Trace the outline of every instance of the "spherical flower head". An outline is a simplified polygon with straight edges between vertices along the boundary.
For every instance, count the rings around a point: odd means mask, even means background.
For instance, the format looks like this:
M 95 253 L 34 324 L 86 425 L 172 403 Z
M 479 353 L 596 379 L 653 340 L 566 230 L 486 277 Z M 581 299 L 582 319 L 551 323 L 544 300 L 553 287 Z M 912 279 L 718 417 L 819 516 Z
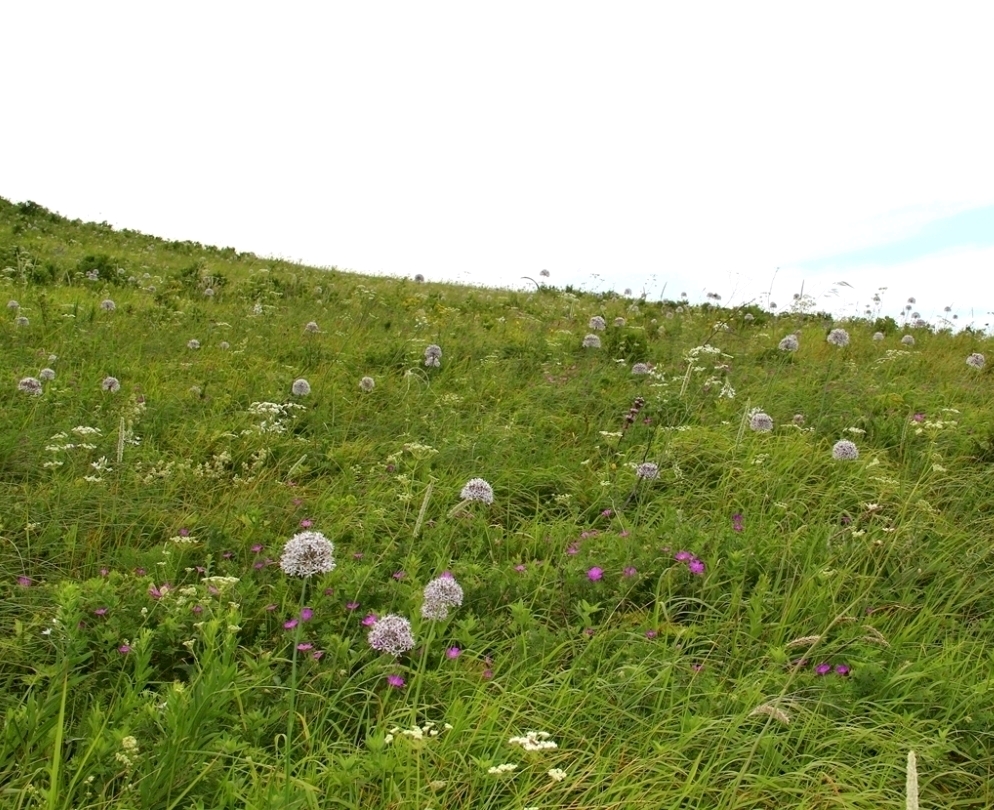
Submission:
M 625 326 L 626 322 L 625 318 L 621 317 L 616 317 L 614 320 L 614 326 L 620 328 Z
M 844 347 L 848 345 L 850 340 L 848 332 L 844 329 L 840 328 L 836 328 L 831 330 L 827 337 L 827 342 L 838 347 Z
M 593 334 L 589 334 L 584 337 L 582 344 L 583 348 L 593 348 L 597 349 L 601 348 L 601 341 L 598 335 Z
M 374 390 L 375 386 L 375 381 L 372 377 L 364 376 L 360 381 L 359 386 L 362 391 L 368 393 Z
M 637 478 L 647 480 L 654 480 L 658 478 L 659 472 L 658 465 L 652 462 L 643 462 L 636 466 L 635 471 Z
M 291 391 L 294 396 L 305 396 L 311 394 L 311 388 L 309 382 L 305 379 L 301 378 L 295 380 L 292 384 Z
M 18 316 L 15 320 L 16 325 L 20 327 L 25 327 L 29 325 L 29 319 L 24 316 Z
M 52 369 L 47 367 L 42 369 L 39 373 L 39 378 L 44 381 L 49 381 L 54 379 L 56 375 L 55 371 Z
M 195 339 L 190 339 L 187 344 L 188 349 L 194 350 L 198 350 L 201 344 L 200 344 L 199 340 Z
M 648 374 L 649 370 L 647 363 L 638 362 L 640 363 L 636 363 L 632 366 L 631 373 L 634 375 L 643 375 Z
M 603 577 L 603 568 L 596 566 L 590 568 L 587 572 L 587 576 L 590 581 L 600 581 Z
M 106 392 L 115 393 L 120 390 L 120 384 L 118 379 L 111 376 L 109 376 L 104 378 L 101 384 L 101 388 Z
M 856 445 L 851 441 L 846 439 L 842 439 L 833 446 L 832 455 L 835 460 L 856 460 L 859 455 Z
M 881 341 L 885 339 L 884 333 L 878 331 L 873 334 L 872 339 L 875 341 Z
M 415 642 L 410 622 L 405 618 L 395 614 L 389 614 L 377 620 L 371 628 L 367 636 L 368 642 L 373 649 L 396 657 L 414 648 Z
M 334 570 L 336 566 L 333 554 L 334 546 L 322 533 L 315 531 L 305 531 L 294 535 L 284 546 L 280 560 L 280 568 L 288 575 L 307 578 L 319 573 L 328 573 Z
M 36 396 L 43 394 L 43 390 L 41 381 L 33 377 L 27 377 L 20 380 L 18 384 L 18 390 Z
M 799 342 L 797 336 L 793 334 L 789 334 L 782 339 L 779 343 L 779 349 L 782 351 L 796 352 L 799 347 Z
M 901 344 L 908 346 L 915 346 L 915 338 L 909 334 L 905 334 L 901 339 Z
M 317 322 L 311 321 L 306 324 L 304 328 L 305 332 L 310 333 L 315 333 L 319 332 L 319 328 Z
M 18 301 L 12 299 L 8 301 L 7 308 L 13 310 L 19 309 L 19 305 Z
M 751 430 L 758 432 L 769 432 L 773 430 L 774 424 L 772 419 L 766 412 L 758 411 L 751 414 L 749 423 Z
M 405 679 L 401 676 L 397 674 L 389 674 L 387 677 L 387 681 L 388 685 L 394 688 L 403 688 L 405 684 Z
M 803 426 L 805 422 L 805 418 L 803 414 L 798 413 L 793 416 L 792 420 L 792 424 L 799 427 Z
M 966 360 L 967 365 L 979 370 L 984 368 L 985 364 L 985 357 L 982 353 L 973 352 Z
M 588 326 L 591 330 L 600 331 L 604 330 L 606 327 L 606 322 L 604 318 L 600 316 L 593 316 L 589 321 Z
M 449 608 L 460 606 L 463 601 L 463 589 L 451 575 L 444 575 L 431 581 L 425 586 L 421 614 L 423 618 L 434 620 L 442 620 L 447 618 Z
M 546 278 L 550 277 L 550 271 L 546 269 L 542 269 L 539 274 L 541 278 L 542 277 Z
M 414 275 L 414 281 L 417 283 L 423 283 L 425 280 L 424 274 L 418 273 Z
M 474 478 L 467 482 L 461 491 L 460 496 L 464 501 L 475 501 L 482 502 L 488 505 L 492 504 L 494 499 L 493 489 L 489 483 L 481 478 Z
M 106 299 L 101 302 L 100 307 L 103 311 L 112 312 L 116 310 L 116 305 L 114 301 L 110 299 Z

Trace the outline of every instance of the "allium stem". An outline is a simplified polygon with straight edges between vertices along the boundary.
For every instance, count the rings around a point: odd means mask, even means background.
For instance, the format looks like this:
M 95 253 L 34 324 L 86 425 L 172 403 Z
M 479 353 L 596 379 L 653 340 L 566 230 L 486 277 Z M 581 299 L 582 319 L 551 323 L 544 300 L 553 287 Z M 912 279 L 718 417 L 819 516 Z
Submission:
M 118 466 L 122 463 L 125 440 L 126 427 L 125 418 L 121 416 L 119 424 L 119 432 L 116 451 L 116 462 Z
M 285 782 L 284 791 L 284 806 L 290 807 L 290 775 L 292 756 L 292 739 L 295 717 L 295 698 L 297 679 L 297 667 L 298 647 L 302 630 L 303 622 L 298 622 L 296 626 L 292 645 L 292 662 L 285 750 L 286 756 L 284 778 Z M 307 582 L 306 578 L 302 583 L 298 616 L 304 608 Z
M 426 490 L 413 532 L 413 537 L 417 538 L 420 532 L 425 514 L 433 491 L 434 481 L 430 481 Z

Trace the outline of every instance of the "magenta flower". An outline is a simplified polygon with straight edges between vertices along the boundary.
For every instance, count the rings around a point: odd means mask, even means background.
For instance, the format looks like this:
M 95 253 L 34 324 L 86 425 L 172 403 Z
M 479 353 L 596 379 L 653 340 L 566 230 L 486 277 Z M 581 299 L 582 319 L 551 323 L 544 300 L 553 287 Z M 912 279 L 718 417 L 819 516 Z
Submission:
M 304 607 L 301 611 L 300 616 L 301 621 L 305 622 L 310 621 L 313 617 L 314 612 L 312 608 L 308 607 Z
M 392 575 L 395 580 L 400 580 L 406 577 L 406 572 L 401 570 L 396 572 Z
M 257 543 L 251 547 L 251 551 L 257 554 L 261 552 L 264 548 L 263 544 L 259 544 Z
M 650 639 L 656 638 L 658 634 L 656 630 L 650 629 L 645 631 L 645 638 Z
M 25 576 L 18 576 L 17 581 L 18 585 L 22 587 L 32 587 L 32 578 Z
M 689 561 L 694 558 L 690 552 L 683 550 L 680 551 L 675 554 L 675 560 L 683 562 Z
M 361 552 L 356 552 L 352 554 L 354 560 L 360 560 L 363 558 L 364 554 Z
M 296 649 L 301 652 L 309 651 L 313 649 L 313 644 L 304 642 L 306 643 L 301 643 L 297 645 Z
M 732 516 L 733 528 L 734 531 L 739 532 L 743 531 L 744 526 L 743 523 L 744 519 L 742 513 L 737 513 Z
M 195 605 L 191 608 L 192 612 L 196 615 L 198 615 L 203 612 L 203 607 L 200 605 Z
M 131 645 L 123 644 L 118 648 L 118 652 L 122 654 L 127 654 L 131 652 Z
M 346 603 L 346 609 L 350 611 L 354 611 L 359 607 L 359 603 L 354 601 Z
M 820 675 L 824 675 L 828 674 L 831 670 L 831 665 L 828 663 L 819 663 L 815 668 L 816 674 Z
M 320 650 L 316 650 L 312 653 L 311 658 L 316 661 L 320 660 L 324 654 L 324 651 Z
M 451 646 L 446 651 L 446 657 L 450 659 L 455 659 L 459 657 L 462 651 L 458 646 Z
M 578 546 L 574 543 L 569 546 L 565 552 L 569 555 L 575 555 L 580 552 Z
M 598 581 L 602 579 L 603 575 L 603 569 L 599 567 L 595 566 L 587 570 L 587 576 L 590 581 Z
M 361 623 L 364 627 L 365 626 L 369 627 L 374 625 L 378 619 L 378 615 L 371 613 L 364 617 Z
M 105 578 L 110 575 L 109 574 L 109 569 L 105 568 L 101 568 L 99 574 L 100 572 L 100 576 Z
M 94 610 L 93 613 L 98 616 L 106 615 L 108 611 L 108 607 L 101 607 Z
M 276 610 L 277 606 L 275 603 L 271 603 L 267 605 L 266 605 L 264 609 L 264 610 L 268 612 L 272 612 Z
M 519 564 L 513 567 L 516 572 L 522 573 L 526 571 L 526 566 L 523 564 Z
M 692 664 L 691 669 L 696 673 L 700 673 L 703 669 L 703 664 L 699 663 L 696 663 Z
M 307 518 L 300 520 L 300 527 L 305 529 L 309 528 L 313 525 L 313 521 Z
M 493 679 L 493 673 L 492 669 L 488 668 L 482 672 L 482 677 L 487 680 Z
M 391 674 L 387 676 L 387 681 L 390 686 L 396 688 L 400 688 L 404 687 L 405 683 L 404 678 L 399 675 L 395 674 Z
M 184 527 L 179 529 L 179 535 L 183 537 L 185 537 L 189 536 L 189 531 L 188 529 Z
M 844 664 L 840 664 L 835 666 L 834 670 L 836 674 L 844 677 L 849 675 L 851 671 L 849 666 Z
M 296 628 L 298 624 L 298 619 L 291 619 L 287 621 L 283 625 L 286 630 L 290 630 Z
M 636 576 L 638 572 L 636 568 L 632 566 L 628 566 L 623 569 L 623 576 L 627 578 Z
M 602 511 L 601 516 L 606 518 L 610 518 L 612 516 L 613 512 L 614 511 L 609 508 Z
M 705 565 L 701 560 L 695 557 L 688 562 L 688 568 L 692 574 L 701 575 L 705 572 Z
M 628 530 L 621 530 L 623 531 L 619 532 L 619 537 L 628 537 L 630 533 Z

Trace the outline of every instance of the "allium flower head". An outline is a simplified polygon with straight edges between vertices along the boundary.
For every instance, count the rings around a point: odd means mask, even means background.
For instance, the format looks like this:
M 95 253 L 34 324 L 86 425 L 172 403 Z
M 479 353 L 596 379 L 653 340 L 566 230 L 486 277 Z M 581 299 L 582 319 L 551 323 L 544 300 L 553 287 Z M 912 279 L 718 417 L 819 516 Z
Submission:
M 18 316 L 15 320 L 15 324 L 21 327 L 25 327 L 29 325 L 29 319 L 24 316 Z
M 421 614 L 423 618 L 434 620 L 445 620 L 448 616 L 449 607 L 461 606 L 463 599 L 463 589 L 451 575 L 444 575 L 430 581 L 424 588 Z
M 582 344 L 583 348 L 601 348 L 601 341 L 598 335 L 593 334 L 589 334 L 584 337 Z
M 966 360 L 967 365 L 977 369 L 983 369 L 985 365 L 985 357 L 982 353 L 973 352 Z
M 637 478 L 647 480 L 653 480 L 658 478 L 659 472 L 658 465 L 652 462 L 643 462 L 636 466 L 635 471 Z
M 192 350 L 196 350 L 200 348 L 200 341 L 196 339 L 192 339 L 187 342 L 187 347 Z
M 414 275 L 414 281 L 418 283 L 423 283 L 425 280 L 424 274 L 418 273 Z
M 116 305 L 114 301 L 110 299 L 105 299 L 100 303 L 100 308 L 105 311 L 112 312 L 116 310 Z
M 756 432 L 768 432 L 773 430 L 774 424 L 772 419 L 769 415 L 762 411 L 757 411 L 751 414 L 749 425 L 752 430 Z
M 42 369 L 39 373 L 39 378 L 44 381 L 49 381 L 55 378 L 56 374 L 54 370 L 46 367 Z
M 18 382 L 18 390 L 36 396 L 43 394 L 43 390 L 41 381 L 33 377 L 25 377 Z
M 440 361 L 442 354 L 441 348 L 436 344 L 431 344 L 426 347 L 424 352 L 425 362 L 425 366 L 430 367 L 440 367 Z
M 832 453 L 833 458 L 837 460 L 854 460 L 858 458 L 859 454 L 856 445 L 851 441 L 846 439 L 842 439 L 833 446 Z
M 873 334 L 872 339 L 875 341 L 881 341 L 885 339 L 885 334 L 879 331 Z
M 915 346 L 915 339 L 912 335 L 908 334 L 901 337 L 901 344 L 908 346 Z
M 334 546 L 322 533 L 315 531 L 305 531 L 294 535 L 285 545 L 280 560 L 280 568 L 288 575 L 307 578 L 320 573 L 327 573 L 335 570 L 336 564 L 333 556 Z
M 636 363 L 632 366 L 631 373 L 634 375 L 643 375 L 648 374 L 649 370 L 647 363 L 638 362 L 640 363 Z
M 101 384 L 102 389 L 106 392 L 117 393 L 120 389 L 120 384 L 118 379 L 111 376 L 109 376 L 104 378 Z
M 474 478 L 467 482 L 461 491 L 460 496 L 464 501 L 475 501 L 482 502 L 488 505 L 492 504 L 494 499 L 493 489 L 489 483 L 481 478 Z
M 792 420 L 792 424 L 799 427 L 803 426 L 805 422 L 805 418 L 803 414 L 798 413 L 793 416 Z
M 311 321 L 306 324 L 304 328 L 305 332 L 312 333 L 316 333 L 320 331 L 318 325 L 315 321 Z
M 8 301 L 7 308 L 13 310 L 19 309 L 19 305 L 18 301 L 12 299 Z
M 600 316 L 594 316 L 589 320 L 588 326 L 591 330 L 600 331 L 604 330 L 606 327 L 606 322 L 604 318 Z
M 779 350 L 793 352 L 798 350 L 799 346 L 799 342 L 797 336 L 793 334 L 789 334 L 782 339 L 779 343 Z
M 306 379 L 300 378 L 292 382 L 291 391 L 294 396 L 305 396 L 311 394 L 311 388 L 309 383 Z
M 827 337 L 827 342 L 838 347 L 844 347 L 848 345 L 850 340 L 848 332 L 844 329 L 840 328 L 836 328 L 831 330 Z
M 614 326 L 620 328 L 625 326 L 626 322 L 625 318 L 621 317 L 614 318 Z
M 389 614 L 379 619 L 374 623 L 367 636 L 370 646 L 375 650 L 397 656 L 409 651 L 416 645 L 410 621 L 396 614 Z
M 359 387 L 362 391 L 368 393 L 374 390 L 375 386 L 375 380 L 371 377 L 365 376 L 360 379 Z

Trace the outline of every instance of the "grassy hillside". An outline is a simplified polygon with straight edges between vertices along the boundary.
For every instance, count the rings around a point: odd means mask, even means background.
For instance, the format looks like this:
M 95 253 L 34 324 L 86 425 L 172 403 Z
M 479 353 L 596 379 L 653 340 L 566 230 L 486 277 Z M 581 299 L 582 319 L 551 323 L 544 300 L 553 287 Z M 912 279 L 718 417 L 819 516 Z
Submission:
M 585 294 L 544 285 L 525 293 L 359 276 L 60 218 L 39 205 L 0 200 L 0 281 L 3 291 L 0 451 L 0 808 L 25 808 L 895 808 L 904 807 L 907 753 L 916 752 L 923 807 L 994 807 L 994 555 L 994 405 L 991 342 L 978 333 L 901 329 L 892 321 L 834 323 L 822 316 Z

